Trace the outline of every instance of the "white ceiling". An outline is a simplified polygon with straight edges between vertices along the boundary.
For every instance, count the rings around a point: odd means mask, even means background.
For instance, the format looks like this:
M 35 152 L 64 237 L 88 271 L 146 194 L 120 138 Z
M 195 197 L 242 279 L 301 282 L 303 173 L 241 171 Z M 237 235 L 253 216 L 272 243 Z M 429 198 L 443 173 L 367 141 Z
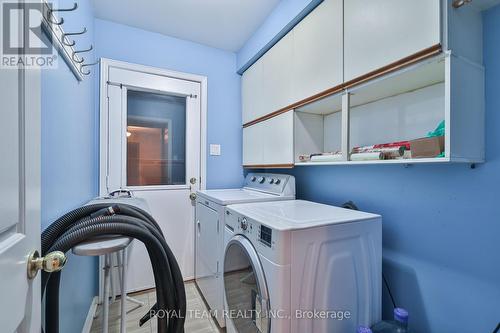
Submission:
M 133 0 L 93 0 L 96 17 L 139 28 L 187 40 L 230 51 L 238 51 L 257 29 L 281 0 L 147 0 L 143 1 Z

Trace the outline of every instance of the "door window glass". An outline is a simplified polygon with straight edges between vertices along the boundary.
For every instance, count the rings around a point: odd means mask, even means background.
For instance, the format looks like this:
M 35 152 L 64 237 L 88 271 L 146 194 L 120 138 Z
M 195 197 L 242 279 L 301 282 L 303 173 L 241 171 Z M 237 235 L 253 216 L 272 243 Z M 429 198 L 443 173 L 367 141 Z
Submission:
M 127 98 L 127 186 L 176 185 L 186 184 L 186 146 L 186 98 L 172 95 L 135 91 L 128 91 Z

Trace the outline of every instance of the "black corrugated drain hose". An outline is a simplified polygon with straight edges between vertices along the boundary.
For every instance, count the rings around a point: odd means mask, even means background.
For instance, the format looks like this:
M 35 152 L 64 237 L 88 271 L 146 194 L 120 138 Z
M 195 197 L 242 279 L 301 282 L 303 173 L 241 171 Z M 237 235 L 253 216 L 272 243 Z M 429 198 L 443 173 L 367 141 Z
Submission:
M 42 253 L 45 254 L 52 251 L 59 251 L 66 252 L 75 246 L 96 236 L 109 235 L 118 235 L 130 237 L 141 241 L 147 249 L 153 269 L 156 287 L 157 302 L 141 321 L 141 325 L 150 318 L 153 310 L 163 309 L 168 316 L 158 316 L 158 332 L 165 333 L 173 333 L 184 332 L 184 323 L 186 311 L 186 301 L 183 280 L 177 261 L 167 244 L 157 223 L 148 213 L 134 206 L 121 204 L 107 204 L 103 203 L 81 207 L 64 215 L 47 228 L 42 234 Z M 42 300 L 45 293 L 45 332 L 50 333 L 59 333 L 59 294 L 60 272 L 50 274 L 42 273 Z

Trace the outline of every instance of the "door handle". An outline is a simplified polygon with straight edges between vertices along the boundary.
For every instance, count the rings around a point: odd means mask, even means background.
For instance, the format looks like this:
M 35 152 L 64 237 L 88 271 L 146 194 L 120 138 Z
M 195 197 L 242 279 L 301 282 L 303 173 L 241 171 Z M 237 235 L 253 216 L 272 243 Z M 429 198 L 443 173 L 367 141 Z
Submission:
M 30 280 L 35 278 L 39 270 L 42 270 L 49 273 L 61 271 L 67 261 L 67 258 L 63 252 L 59 251 L 50 252 L 45 257 L 40 257 L 39 253 L 36 249 L 30 253 L 28 258 L 27 265 L 27 275 Z
M 196 197 L 196 193 L 190 193 L 189 198 L 194 201 L 195 199 L 196 201 L 197 195 Z

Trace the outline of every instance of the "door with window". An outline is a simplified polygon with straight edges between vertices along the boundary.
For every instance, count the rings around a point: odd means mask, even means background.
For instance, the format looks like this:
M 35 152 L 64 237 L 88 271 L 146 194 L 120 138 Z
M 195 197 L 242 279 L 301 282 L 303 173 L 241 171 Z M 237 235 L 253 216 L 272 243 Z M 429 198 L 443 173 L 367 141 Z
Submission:
M 201 81 L 183 78 L 184 74 L 169 72 L 158 69 L 106 60 L 102 60 L 101 86 L 105 94 L 105 103 L 101 104 L 101 182 L 100 195 L 106 195 L 116 190 L 123 189 L 131 191 L 133 196 L 145 199 L 154 217 L 162 228 L 168 243 L 177 259 L 185 279 L 191 279 L 194 275 L 194 217 L 195 191 L 200 188 L 201 168 Z M 128 292 L 154 287 L 154 279 L 145 247 L 140 242 L 134 242 L 129 251 Z

